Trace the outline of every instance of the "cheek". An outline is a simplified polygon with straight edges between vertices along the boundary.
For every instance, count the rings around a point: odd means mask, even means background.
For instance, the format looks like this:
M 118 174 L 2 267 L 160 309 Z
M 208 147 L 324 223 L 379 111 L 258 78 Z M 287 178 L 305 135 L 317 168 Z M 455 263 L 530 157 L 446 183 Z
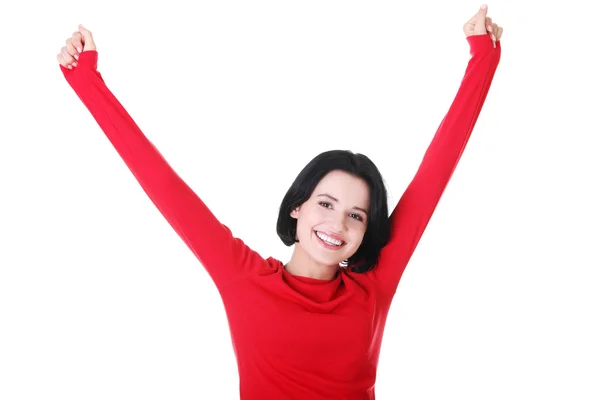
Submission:
M 358 247 L 361 244 L 364 238 L 366 231 L 366 230 L 364 226 L 361 222 L 356 222 L 356 226 L 352 227 L 351 232 L 351 236 L 353 244 L 354 242 Z
M 302 230 L 304 234 L 305 232 L 311 230 L 313 226 L 317 225 L 322 219 L 317 212 L 308 210 L 304 210 L 304 212 L 300 214 L 297 220 L 297 228 Z
M 312 226 L 320 224 L 327 220 L 328 215 L 327 210 L 322 207 L 314 207 L 312 208 L 307 208 L 301 217 L 301 222 L 303 226 Z

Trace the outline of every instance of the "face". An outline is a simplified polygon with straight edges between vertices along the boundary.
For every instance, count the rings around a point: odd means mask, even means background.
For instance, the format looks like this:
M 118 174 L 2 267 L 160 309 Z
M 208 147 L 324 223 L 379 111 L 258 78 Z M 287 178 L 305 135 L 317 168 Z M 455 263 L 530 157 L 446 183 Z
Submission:
M 367 227 L 368 208 L 370 203 L 370 192 L 367 183 L 361 179 L 343 171 L 336 170 L 329 173 L 320 181 L 307 201 L 292 211 L 290 215 L 297 220 L 297 237 L 299 241 L 296 245 L 317 263 L 327 266 L 333 266 L 350 257 L 357 251 L 361 244 Z

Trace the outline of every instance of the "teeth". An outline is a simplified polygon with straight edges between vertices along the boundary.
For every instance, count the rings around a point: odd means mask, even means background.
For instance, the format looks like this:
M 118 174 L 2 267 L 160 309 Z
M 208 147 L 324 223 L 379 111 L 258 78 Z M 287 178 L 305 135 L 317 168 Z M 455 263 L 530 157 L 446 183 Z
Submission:
M 342 241 L 332 238 L 320 232 L 316 232 L 317 236 L 327 243 L 333 245 L 340 246 L 342 243 Z

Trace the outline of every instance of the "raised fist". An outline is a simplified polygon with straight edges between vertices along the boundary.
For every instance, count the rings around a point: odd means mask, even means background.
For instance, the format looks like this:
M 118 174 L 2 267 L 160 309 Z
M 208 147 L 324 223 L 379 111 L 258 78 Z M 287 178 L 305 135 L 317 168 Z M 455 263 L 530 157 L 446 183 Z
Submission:
M 66 45 L 61 50 L 57 57 L 59 64 L 66 68 L 71 69 L 77 66 L 77 62 L 79 58 L 79 54 L 85 51 L 90 51 L 97 50 L 93 38 L 92 33 L 81 25 L 79 25 L 78 30 L 72 34 L 73 35 L 66 40 Z
M 475 15 L 466 22 L 463 27 L 463 31 L 467 38 L 468 36 L 488 34 L 493 43 L 494 47 L 496 47 L 496 42 L 500 40 L 503 32 L 503 28 L 492 22 L 491 18 L 487 16 L 488 7 L 484 4 Z

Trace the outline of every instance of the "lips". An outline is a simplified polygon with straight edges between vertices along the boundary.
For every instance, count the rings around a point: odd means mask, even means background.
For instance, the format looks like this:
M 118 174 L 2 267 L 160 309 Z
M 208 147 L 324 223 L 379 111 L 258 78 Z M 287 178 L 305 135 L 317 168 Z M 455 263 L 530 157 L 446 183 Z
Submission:
M 337 250 L 343 247 L 346 243 L 342 238 L 336 235 L 327 233 L 320 231 L 314 231 L 316 239 L 320 242 L 321 245 L 327 249 L 333 250 Z M 324 235 L 341 242 L 341 245 L 331 244 L 322 239 L 317 233 Z

